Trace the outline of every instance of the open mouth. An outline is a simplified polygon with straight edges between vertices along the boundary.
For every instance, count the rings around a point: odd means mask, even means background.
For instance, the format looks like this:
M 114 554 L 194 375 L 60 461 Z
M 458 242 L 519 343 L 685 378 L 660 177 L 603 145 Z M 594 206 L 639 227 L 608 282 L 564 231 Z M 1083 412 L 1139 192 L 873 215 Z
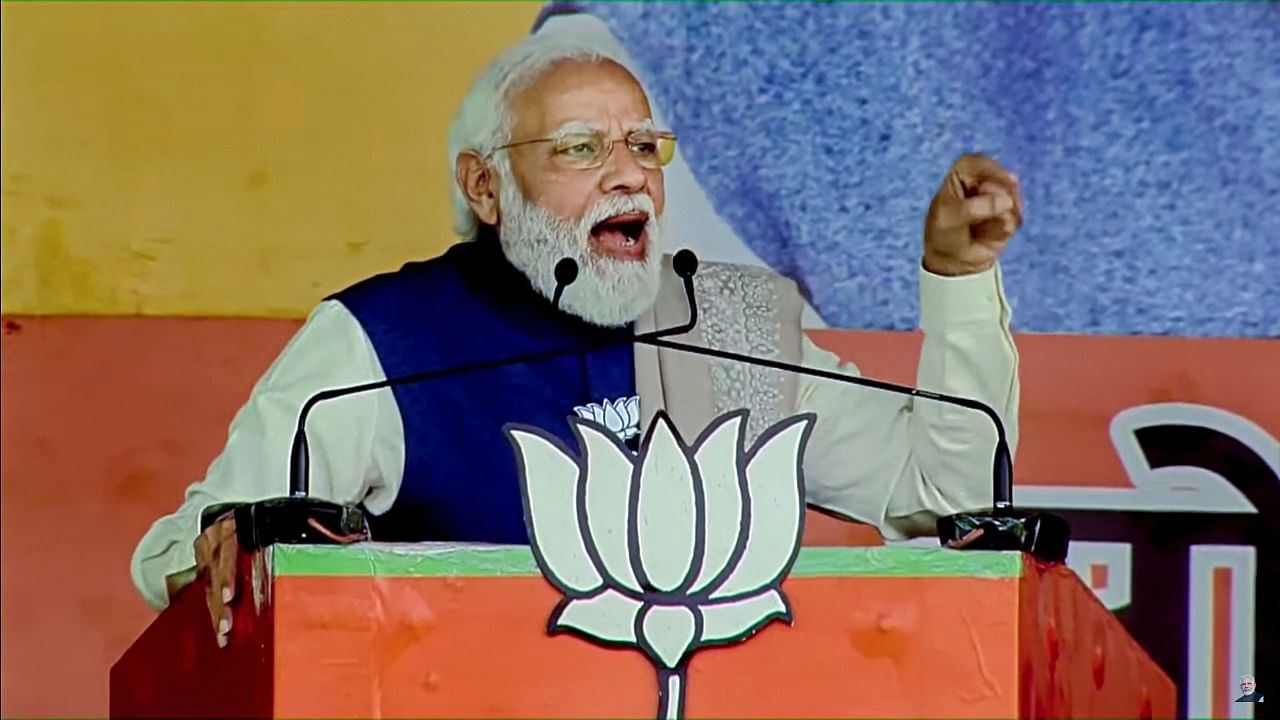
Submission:
M 593 226 L 590 231 L 591 237 L 597 250 L 607 256 L 624 259 L 643 259 L 646 255 L 648 214 L 644 212 L 631 212 L 610 217 Z

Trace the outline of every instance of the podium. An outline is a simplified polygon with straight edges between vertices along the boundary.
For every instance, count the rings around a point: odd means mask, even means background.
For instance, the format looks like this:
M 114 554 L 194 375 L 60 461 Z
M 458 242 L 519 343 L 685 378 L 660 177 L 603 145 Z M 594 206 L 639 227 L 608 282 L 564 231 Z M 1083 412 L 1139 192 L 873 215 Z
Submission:
M 276 546 L 241 556 L 230 646 L 217 648 L 199 581 L 182 592 L 113 666 L 110 679 L 111 717 L 653 717 L 657 714 L 654 665 L 638 650 L 602 647 L 575 636 L 548 633 L 548 619 L 562 596 L 541 574 L 529 547 L 445 544 L 404 545 L 370 543 L 345 546 Z M 1176 688 L 1068 567 L 1042 564 L 1020 553 L 965 551 L 912 547 L 838 548 L 804 547 L 783 584 L 792 618 L 767 623 L 743 643 L 700 650 L 687 663 L 686 717 L 990 717 L 1174 717 Z

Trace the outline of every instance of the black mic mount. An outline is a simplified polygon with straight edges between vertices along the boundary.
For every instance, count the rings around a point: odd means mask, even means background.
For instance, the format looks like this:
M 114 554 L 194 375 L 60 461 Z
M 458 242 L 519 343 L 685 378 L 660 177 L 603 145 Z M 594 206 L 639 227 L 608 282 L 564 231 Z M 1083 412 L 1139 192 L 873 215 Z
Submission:
M 275 544 L 323 544 L 346 543 L 370 537 L 368 521 L 361 507 L 320 500 L 309 495 L 309 447 L 305 429 L 310 412 L 320 402 L 376 390 L 448 378 L 501 367 L 541 361 L 617 343 L 612 340 L 591 345 L 561 348 L 428 371 L 351 386 L 320 391 L 309 398 L 300 409 L 290 453 L 289 472 L 289 496 L 246 503 L 228 503 L 211 506 L 202 513 L 202 531 L 229 512 L 234 512 L 238 542 L 243 549 L 251 550 Z M 553 294 L 553 306 L 558 309 L 565 288 L 577 279 L 579 269 L 576 261 L 564 257 L 555 267 L 556 287 Z M 693 277 L 697 269 L 697 258 L 690 250 L 682 250 L 674 257 L 674 269 L 682 279 L 687 297 L 693 298 Z M 682 325 L 629 338 L 626 342 L 652 340 L 689 332 L 697 322 L 696 307 L 691 304 L 690 319 Z
M 993 465 L 993 511 L 964 513 L 939 518 L 937 525 L 940 542 L 949 545 L 965 540 L 962 546 L 969 549 L 1019 550 L 1049 562 L 1060 562 L 1066 558 L 1070 528 L 1060 517 L 1046 513 L 1031 513 L 1015 510 L 1012 501 L 1012 463 L 1004 424 L 995 410 L 981 401 L 860 377 L 672 341 L 668 337 L 686 334 L 694 328 L 699 317 L 693 281 L 699 262 L 693 252 L 684 248 L 673 257 L 673 269 L 682 281 L 689 309 L 689 320 L 679 326 L 636 335 L 626 341 L 683 352 L 777 369 L 963 407 L 985 414 L 995 426 L 997 437 Z M 363 392 L 443 379 L 518 364 L 542 361 L 572 353 L 598 349 L 619 342 L 612 340 L 585 346 L 561 348 L 428 371 L 363 384 L 321 391 L 310 397 L 300 409 L 289 464 L 289 496 L 250 503 L 220 505 L 207 509 L 203 515 L 204 528 L 230 510 L 235 512 L 238 543 L 247 551 L 277 543 L 300 544 L 344 543 L 369 538 L 368 521 L 360 507 L 323 501 L 309 496 L 309 451 L 305 429 L 307 416 L 318 403 Z M 556 264 L 553 306 L 558 309 L 565 288 L 577 279 L 579 268 L 575 261 L 566 257 Z
M 1012 458 L 1003 421 L 992 407 L 975 399 L 945 394 L 887 382 L 668 340 L 666 336 L 684 334 L 696 325 L 697 307 L 692 278 L 697 268 L 697 257 L 688 249 L 678 252 L 673 260 L 675 271 L 682 277 L 690 314 L 689 322 L 671 331 L 635 336 L 634 342 L 642 344 L 831 380 L 957 406 L 981 412 L 993 423 L 997 436 L 993 459 L 992 479 L 993 505 L 992 511 L 959 513 L 938 518 L 936 525 L 940 543 L 962 549 L 1018 550 L 1048 562 L 1063 562 L 1067 556 L 1070 532 L 1068 523 L 1059 516 L 1048 513 L 1019 511 L 1013 507 L 1013 479 Z M 562 275 L 567 278 L 577 278 L 577 267 L 573 260 L 566 258 L 560 264 L 574 263 L 574 267 Z M 562 277 L 558 265 L 557 278 Z

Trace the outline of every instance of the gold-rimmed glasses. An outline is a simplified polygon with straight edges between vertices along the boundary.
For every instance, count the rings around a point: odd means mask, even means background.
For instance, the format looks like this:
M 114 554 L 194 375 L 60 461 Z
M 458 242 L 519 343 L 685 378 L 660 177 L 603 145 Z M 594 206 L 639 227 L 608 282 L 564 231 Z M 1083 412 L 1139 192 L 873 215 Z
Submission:
M 559 134 L 555 136 L 511 143 L 495 148 L 492 154 L 505 149 L 540 143 L 549 143 L 552 149 L 551 158 L 554 163 L 567 169 L 584 170 L 597 168 L 603 165 L 614 149 L 615 139 L 596 131 L 585 130 Z M 676 135 L 670 131 L 648 130 L 634 130 L 622 138 L 637 165 L 647 169 L 658 169 L 667 165 L 675 155 Z

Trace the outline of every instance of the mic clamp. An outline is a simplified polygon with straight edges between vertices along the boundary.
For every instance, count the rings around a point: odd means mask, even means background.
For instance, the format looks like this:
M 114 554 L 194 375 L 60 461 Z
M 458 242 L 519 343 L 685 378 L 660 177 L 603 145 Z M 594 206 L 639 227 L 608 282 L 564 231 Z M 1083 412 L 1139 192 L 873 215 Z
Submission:
M 1066 560 L 1069 548 L 1070 528 L 1065 519 L 1052 513 L 1032 512 L 1011 508 L 998 508 L 992 511 L 961 513 L 941 517 L 935 522 L 940 544 L 945 545 L 961 542 L 974 531 L 982 531 L 980 535 L 964 544 L 960 549 L 969 550 L 1016 550 L 1050 563 L 1060 563 Z
M 993 510 L 985 512 L 965 512 L 939 518 L 936 525 L 941 544 L 973 549 L 1022 551 L 1047 562 L 1064 562 L 1069 544 L 1069 526 L 1061 517 L 1047 513 L 1019 511 L 1012 506 L 1012 463 L 1003 422 L 993 408 L 975 399 L 941 394 L 907 386 L 677 342 L 668 338 L 690 332 L 697 323 L 698 314 L 693 281 L 698 265 L 697 257 L 686 248 L 673 257 L 673 270 L 682 280 L 689 307 L 690 319 L 680 326 L 633 336 L 631 342 L 710 357 L 762 366 L 959 406 L 983 413 L 993 422 L 998 437 L 993 462 Z M 248 550 L 276 543 L 341 544 L 369 538 L 369 524 L 362 508 L 309 498 L 309 456 L 304 423 L 311 408 L 319 402 L 365 391 L 446 378 L 518 363 L 538 361 L 566 354 L 570 349 L 556 348 L 527 355 L 493 360 L 318 392 L 300 410 L 290 460 L 290 496 L 250 503 L 223 505 L 208 509 L 202 517 L 202 530 L 230 509 L 235 513 L 238 542 Z M 565 257 L 557 265 L 553 306 L 558 307 L 565 288 L 578 278 L 577 262 Z M 967 538 L 977 530 L 983 531 L 977 537 Z
M 246 552 L 276 544 L 341 544 L 370 539 L 370 531 L 367 516 L 361 507 L 353 505 L 343 505 L 307 496 L 286 496 L 245 503 L 223 503 L 210 506 L 201 514 L 201 533 L 229 514 L 234 518 L 238 545 Z

